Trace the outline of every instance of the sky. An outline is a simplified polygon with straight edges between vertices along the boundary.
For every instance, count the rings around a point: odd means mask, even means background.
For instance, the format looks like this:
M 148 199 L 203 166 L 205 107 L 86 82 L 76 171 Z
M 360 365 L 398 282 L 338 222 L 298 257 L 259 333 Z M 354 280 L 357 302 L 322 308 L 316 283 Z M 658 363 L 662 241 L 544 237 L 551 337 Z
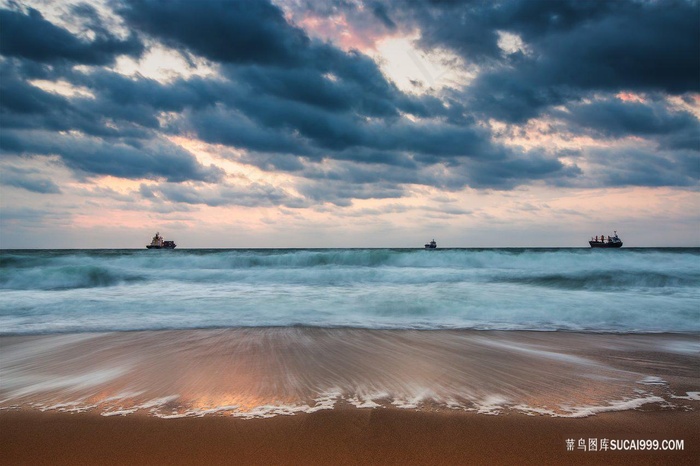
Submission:
M 183 248 L 417 247 L 434 238 L 440 247 L 586 247 L 590 237 L 617 231 L 627 246 L 700 246 L 700 5 L 699 1 L 475 0 L 364 1 L 360 0 L 194 0 L 1 1 L 0 6 L 0 248 L 143 248 L 157 231 Z

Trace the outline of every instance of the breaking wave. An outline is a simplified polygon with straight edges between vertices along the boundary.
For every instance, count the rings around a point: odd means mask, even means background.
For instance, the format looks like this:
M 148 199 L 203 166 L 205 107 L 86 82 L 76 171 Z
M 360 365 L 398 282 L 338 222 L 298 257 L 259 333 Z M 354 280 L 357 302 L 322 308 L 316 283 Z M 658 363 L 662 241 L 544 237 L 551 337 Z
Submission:
M 625 249 L 612 251 L 581 249 L 442 249 L 430 251 L 412 249 L 208 250 L 143 251 L 129 250 L 67 251 L 5 251 L 0 254 L 0 328 L 6 333 L 254 326 L 280 326 L 297 325 L 327 327 L 402 328 L 468 328 L 636 332 L 641 331 L 700 331 L 700 249 Z

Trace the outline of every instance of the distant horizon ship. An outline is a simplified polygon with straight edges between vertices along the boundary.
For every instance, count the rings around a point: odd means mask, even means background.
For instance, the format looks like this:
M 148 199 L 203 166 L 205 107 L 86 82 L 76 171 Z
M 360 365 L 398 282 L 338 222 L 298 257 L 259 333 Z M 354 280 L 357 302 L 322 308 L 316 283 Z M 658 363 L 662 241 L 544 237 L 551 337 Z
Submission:
M 430 242 L 425 244 L 425 249 L 436 249 L 437 247 L 436 241 L 434 239 Z
M 607 236 L 607 238 L 603 235 L 597 236 L 589 241 L 590 248 L 618 248 L 622 247 L 623 243 L 618 236 L 616 231 L 614 231 L 614 236 Z
M 165 241 L 162 236 L 161 237 L 158 231 L 153 238 L 151 243 L 147 245 L 147 249 L 173 249 L 177 246 L 174 241 Z

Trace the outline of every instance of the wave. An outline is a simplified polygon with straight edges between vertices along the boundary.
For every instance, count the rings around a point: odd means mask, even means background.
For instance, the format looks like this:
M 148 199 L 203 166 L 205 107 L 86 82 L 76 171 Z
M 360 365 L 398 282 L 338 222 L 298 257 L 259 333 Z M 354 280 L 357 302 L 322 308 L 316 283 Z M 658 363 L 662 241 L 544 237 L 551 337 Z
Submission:
M 632 272 L 620 270 L 618 271 L 587 271 L 576 274 L 555 273 L 538 276 L 509 277 L 503 276 L 494 278 L 494 281 L 571 290 L 589 290 L 612 291 L 626 289 L 671 288 L 696 287 L 700 286 L 700 274 L 692 274 L 688 276 L 661 272 Z
M 0 325 L 3 333 L 43 333 L 192 328 L 289 326 L 425 329 L 463 328 L 511 330 L 563 330 L 601 332 L 700 332 L 700 249 L 599 251 L 582 249 L 492 249 L 470 250 L 333 249 L 329 250 L 29 251 L 0 252 Z
M 332 249 L 328 250 L 213 250 L 191 251 L 48 251 L 0 254 L 0 289 L 30 289 L 53 290 L 115 286 L 124 284 L 170 280 L 186 284 L 219 283 L 267 283 L 335 285 L 378 283 L 410 284 L 471 283 L 508 283 L 526 286 L 556 288 L 567 290 L 595 290 L 696 288 L 700 286 L 700 269 L 697 250 L 686 253 L 615 251 L 610 254 L 601 254 L 588 250 L 535 250 L 529 249 L 501 250 L 441 250 L 435 251 L 388 249 Z
M 84 261 L 74 257 L 70 258 L 57 259 L 52 257 L 37 257 L 5 256 L 0 259 L 0 289 L 27 290 L 59 290 L 83 288 L 106 287 L 127 283 L 132 283 L 146 280 L 143 275 L 132 271 L 124 270 L 107 263 L 100 263 L 94 260 Z
M 108 287 L 120 284 L 138 282 L 145 279 L 137 275 L 123 274 L 105 268 L 90 266 L 70 267 L 54 267 L 42 270 L 18 274 L 11 274 L 0 273 L 0 289 L 29 290 L 35 289 L 42 290 L 59 290 L 83 288 Z

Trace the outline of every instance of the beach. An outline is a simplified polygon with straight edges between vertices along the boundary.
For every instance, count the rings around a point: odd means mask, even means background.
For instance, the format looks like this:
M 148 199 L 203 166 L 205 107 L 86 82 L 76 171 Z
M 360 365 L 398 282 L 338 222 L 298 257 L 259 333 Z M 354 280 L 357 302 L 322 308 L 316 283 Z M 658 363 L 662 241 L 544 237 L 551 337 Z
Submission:
M 91 414 L 4 412 L 0 415 L 0 463 L 9 465 L 150 464 L 427 464 L 663 464 L 696 465 L 699 455 L 698 412 L 642 412 L 608 413 L 585 419 L 569 419 L 518 415 L 488 416 L 466 413 L 440 413 L 416 411 L 361 409 L 357 410 L 337 410 L 264 419 L 245 420 L 227 417 L 209 417 L 165 420 L 147 416 L 103 417 Z M 590 439 L 683 439 L 683 450 L 667 451 L 597 451 L 567 450 L 566 443 L 566 439 Z
M 694 335 L 596 335 L 567 332 L 411 331 L 297 328 L 258 328 L 0 337 L 2 379 L 0 386 L 2 464 L 492 464 L 496 463 L 567 464 L 695 464 L 699 455 L 698 337 Z M 625 440 L 643 443 L 615 445 L 635 449 L 613 450 L 613 443 Z
M 6 251 L 0 258 L 0 463 L 10 464 L 697 464 L 700 399 L 699 249 L 621 249 L 613 255 L 582 249 L 449 249 L 432 251 L 393 249 L 136 251 L 132 250 Z
M 700 465 L 700 0 L 412 0 L 1 0 L 0 19 L 0 466 L 107 465 Z

